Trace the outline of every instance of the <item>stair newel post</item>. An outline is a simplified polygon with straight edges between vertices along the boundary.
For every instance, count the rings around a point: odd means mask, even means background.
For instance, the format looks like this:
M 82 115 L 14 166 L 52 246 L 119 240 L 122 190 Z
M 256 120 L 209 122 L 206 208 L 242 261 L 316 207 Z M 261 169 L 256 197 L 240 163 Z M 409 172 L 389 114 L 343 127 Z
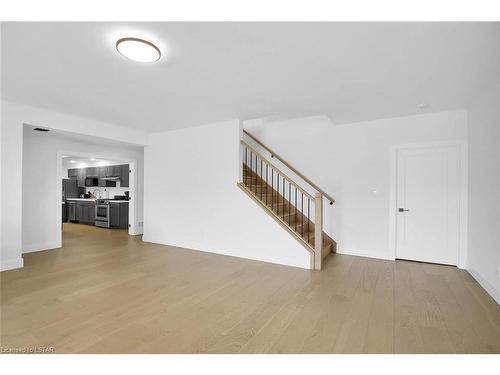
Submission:
M 240 141 L 239 154 L 239 163 L 238 178 L 238 182 L 242 183 L 245 182 L 244 179 L 244 170 L 245 158 L 247 150 L 245 145 Z
M 314 198 L 315 206 L 315 225 L 314 229 L 315 233 L 314 242 L 314 269 L 321 270 L 322 257 L 323 231 L 323 197 L 321 193 L 316 193 Z

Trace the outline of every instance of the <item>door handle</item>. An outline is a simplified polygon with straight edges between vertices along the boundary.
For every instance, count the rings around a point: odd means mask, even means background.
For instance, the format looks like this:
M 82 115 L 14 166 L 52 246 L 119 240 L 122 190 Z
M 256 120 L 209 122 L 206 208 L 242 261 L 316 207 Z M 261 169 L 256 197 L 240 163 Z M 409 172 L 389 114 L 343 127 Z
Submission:
M 399 208 L 398 207 L 398 212 L 404 212 L 409 211 L 409 209 Z

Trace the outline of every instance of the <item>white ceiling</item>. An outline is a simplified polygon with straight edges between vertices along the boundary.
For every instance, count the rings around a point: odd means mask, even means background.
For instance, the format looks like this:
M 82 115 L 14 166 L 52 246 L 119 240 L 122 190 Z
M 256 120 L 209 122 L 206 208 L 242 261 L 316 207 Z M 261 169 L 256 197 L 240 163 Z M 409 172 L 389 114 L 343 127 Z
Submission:
M 335 124 L 418 113 L 417 104 L 426 102 L 428 111 L 462 108 L 492 77 L 500 75 L 500 23 L 6 23 L 2 27 L 2 94 L 5 99 L 83 116 L 149 131 L 158 131 L 202 124 L 235 118 L 245 119 L 272 116 L 300 116 L 323 113 L 328 115 Z M 114 50 L 114 40 L 124 36 L 142 36 L 157 42 L 165 55 L 158 63 L 144 64 L 128 61 Z

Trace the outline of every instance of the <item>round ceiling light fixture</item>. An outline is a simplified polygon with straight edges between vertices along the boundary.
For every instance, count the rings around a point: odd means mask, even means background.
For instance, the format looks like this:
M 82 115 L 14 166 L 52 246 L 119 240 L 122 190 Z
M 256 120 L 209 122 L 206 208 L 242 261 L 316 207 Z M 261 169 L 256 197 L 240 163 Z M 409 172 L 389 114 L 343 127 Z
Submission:
M 159 48 L 152 43 L 143 39 L 130 37 L 128 37 L 119 39 L 116 43 L 116 48 L 119 53 L 124 56 L 132 60 L 140 62 L 155 62 L 160 59 L 161 55 Z

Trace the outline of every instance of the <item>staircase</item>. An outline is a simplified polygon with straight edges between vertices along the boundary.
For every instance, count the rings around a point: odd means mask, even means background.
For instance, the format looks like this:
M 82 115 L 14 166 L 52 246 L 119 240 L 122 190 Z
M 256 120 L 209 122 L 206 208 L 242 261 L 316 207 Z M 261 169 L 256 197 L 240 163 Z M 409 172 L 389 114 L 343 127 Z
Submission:
M 332 252 L 336 252 L 336 243 L 322 229 L 323 198 L 326 194 L 319 189 L 292 167 L 249 133 L 244 133 L 271 155 L 271 159 L 276 158 L 302 180 L 306 181 L 316 193 L 312 195 L 279 169 L 260 153 L 243 140 L 241 141 L 242 163 L 242 172 L 238 186 L 259 205 L 286 230 L 310 253 L 310 269 L 321 270 L 324 259 Z M 328 196 L 331 205 L 335 201 Z

